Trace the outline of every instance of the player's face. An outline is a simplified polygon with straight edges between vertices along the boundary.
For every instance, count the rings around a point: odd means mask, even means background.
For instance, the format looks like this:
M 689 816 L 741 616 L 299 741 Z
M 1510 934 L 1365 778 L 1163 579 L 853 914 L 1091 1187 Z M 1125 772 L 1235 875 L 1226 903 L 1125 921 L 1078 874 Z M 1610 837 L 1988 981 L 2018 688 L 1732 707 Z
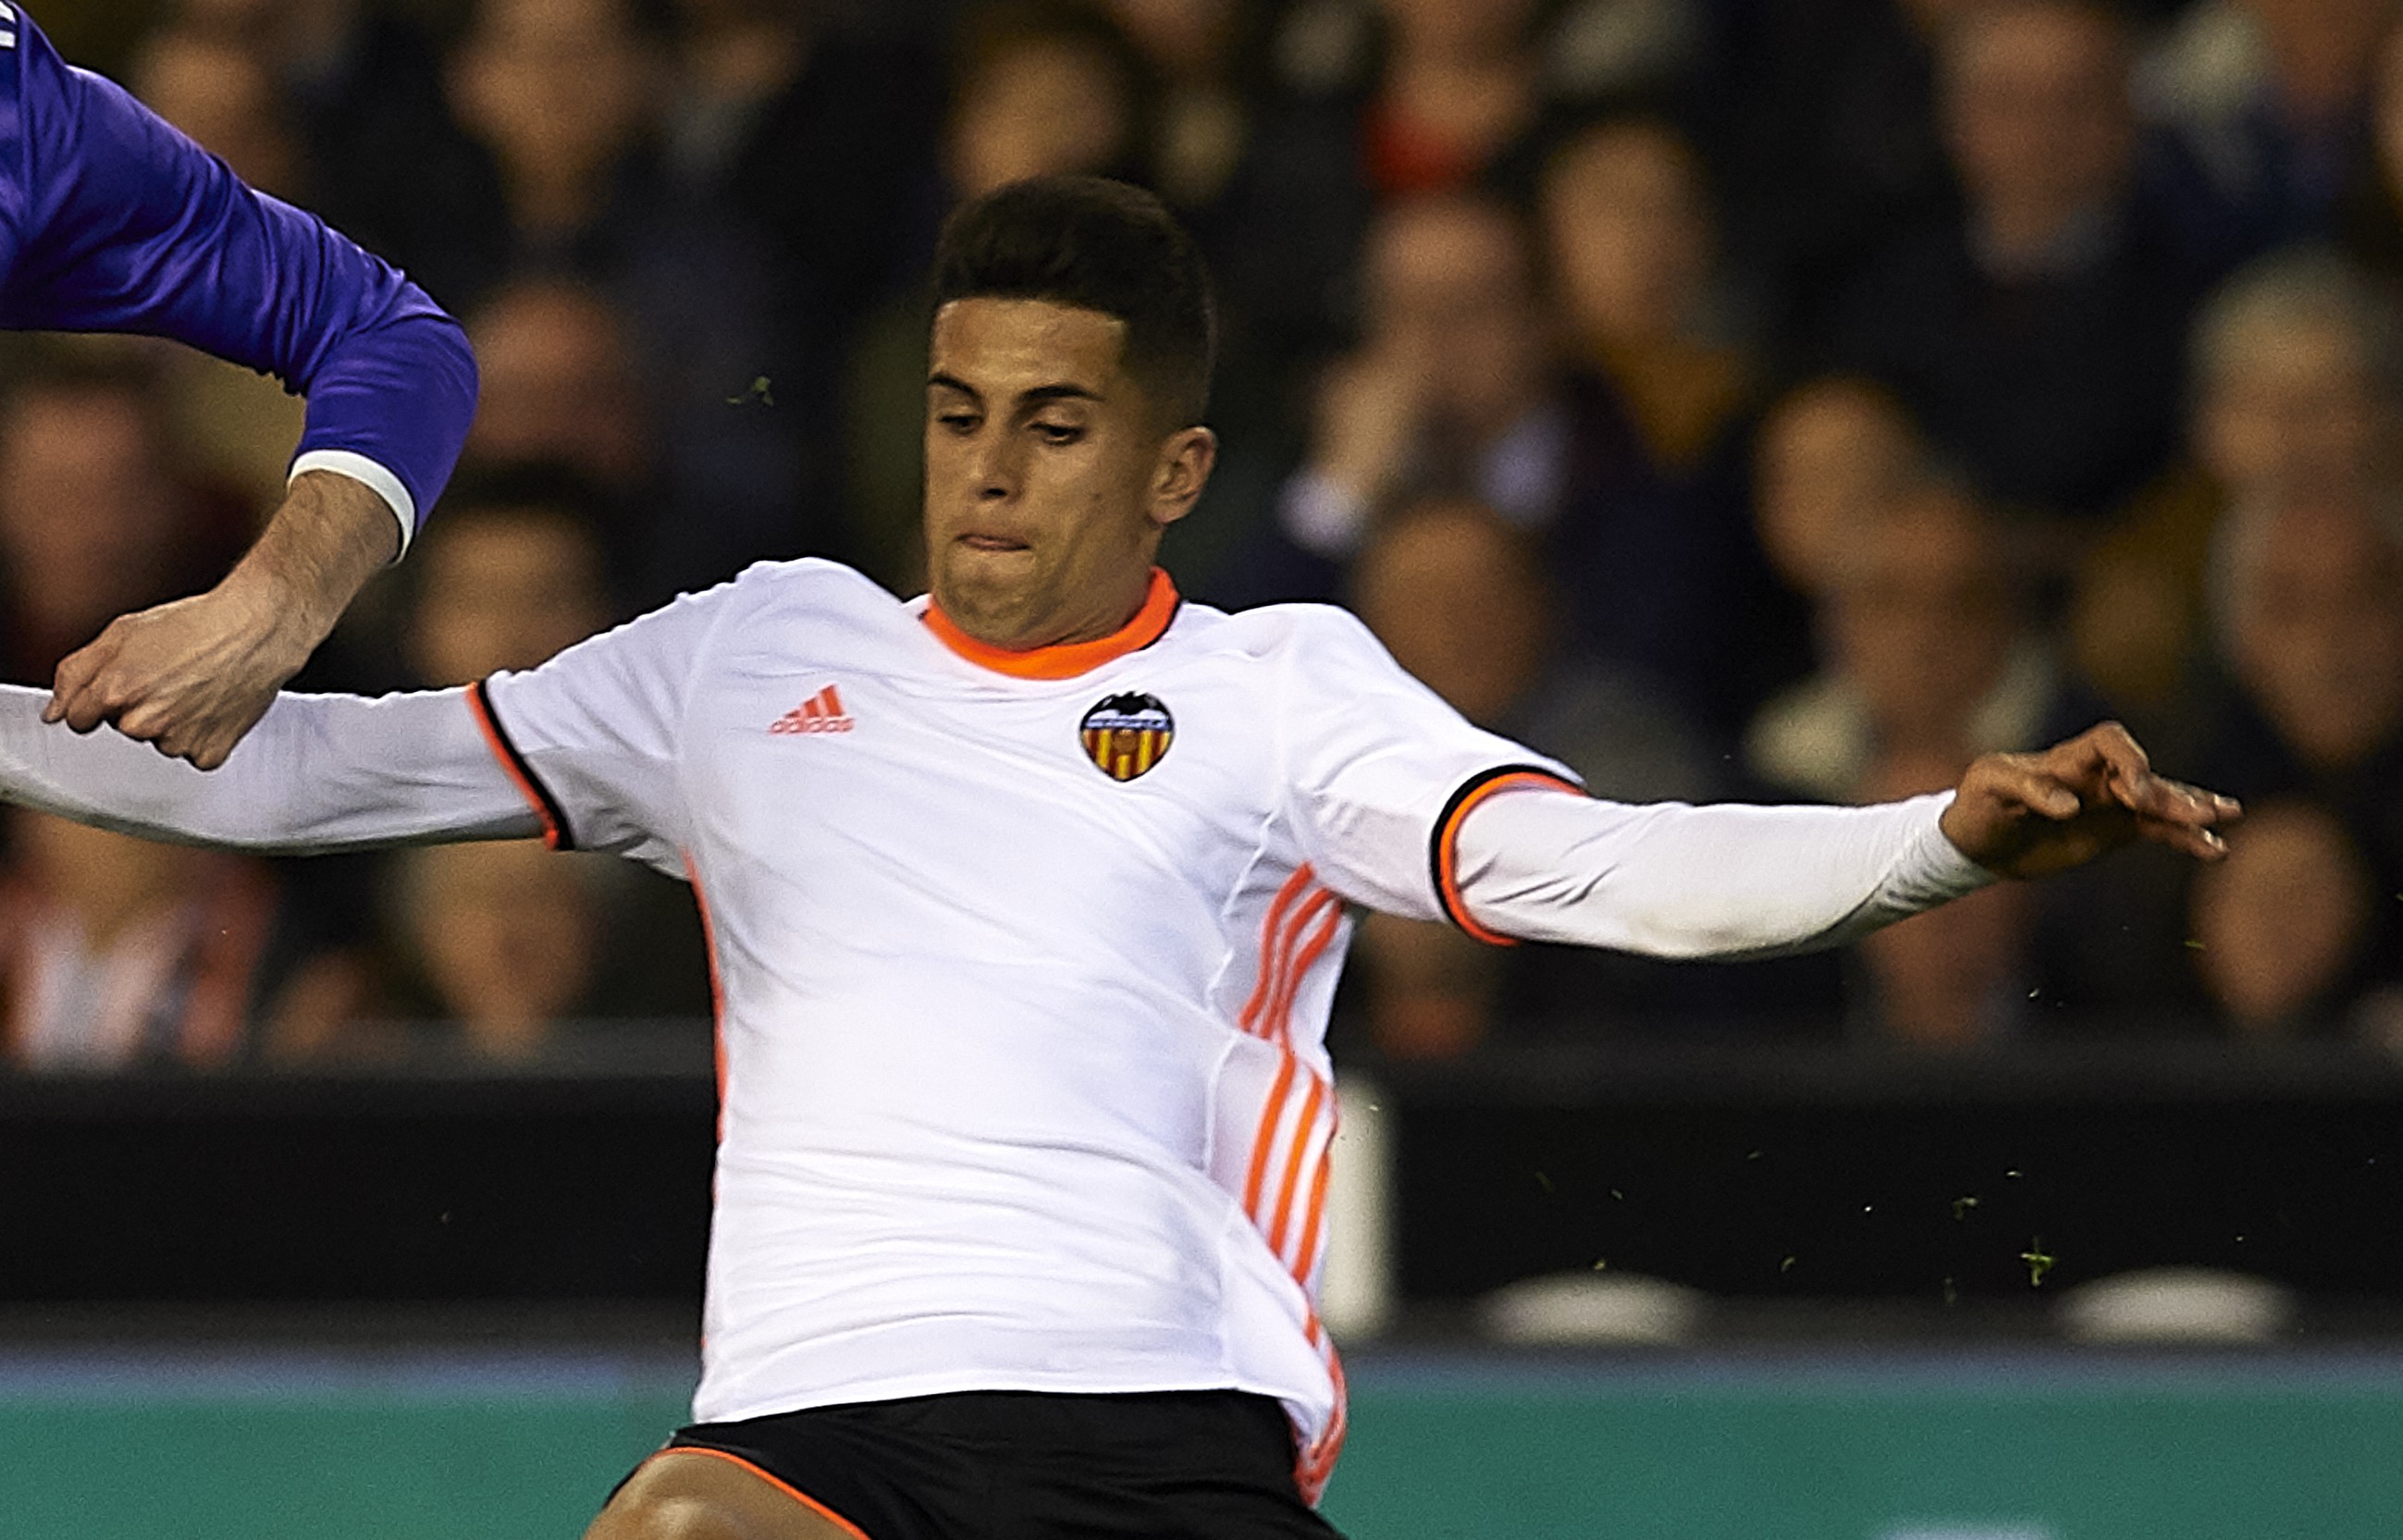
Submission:
M 945 614 L 971 637 L 1015 650 L 1099 638 L 1118 630 L 1141 607 L 1159 541 L 1167 525 L 1189 510 L 1209 473 L 1215 442 L 1205 428 L 1167 429 L 1140 384 L 1122 368 L 1124 323 L 1098 312 L 1035 299 L 966 298 L 944 305 L 932 330 L 925 448 L 925 529 L 931 590 Z

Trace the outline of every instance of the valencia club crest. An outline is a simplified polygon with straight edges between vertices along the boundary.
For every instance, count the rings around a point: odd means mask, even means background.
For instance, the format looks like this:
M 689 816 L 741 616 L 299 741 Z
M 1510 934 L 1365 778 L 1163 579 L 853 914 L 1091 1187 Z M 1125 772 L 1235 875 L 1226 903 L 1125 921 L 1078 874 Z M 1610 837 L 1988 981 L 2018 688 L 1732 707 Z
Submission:
M 1146 773 L 1167 754 L 1174 734 L 1174 717 L 1160 701 L 1146 693 L 1127 693 L 1105 698 L 1088 711 L 1081 724 L 1080 740 L 1089 757 L 1104 772 L 1121 784 Z

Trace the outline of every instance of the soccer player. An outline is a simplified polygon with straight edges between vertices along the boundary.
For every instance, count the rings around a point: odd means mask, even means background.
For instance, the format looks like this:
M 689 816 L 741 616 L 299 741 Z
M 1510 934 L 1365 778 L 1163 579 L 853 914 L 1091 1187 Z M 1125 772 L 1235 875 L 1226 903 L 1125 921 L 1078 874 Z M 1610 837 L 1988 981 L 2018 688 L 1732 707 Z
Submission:
M 138 332 L 164 336 L 277 376 L 309 403 L 287 495 L 244 559 L 212 590 L 118 619 L 58 667 L 48 715 L 87 732 L 104 722 L 204 769 L 218 765 L 327 633 L 368 576 L 400 554 L 456 461 L 474 408 L 474 362 L 458 326 L 403 276 L 302 212 L 257 192 L 109 81 L 67 65 L 21 8 L 0 3 L 0 328 Z
M 457 690 L 376 699 L 284 696 L 221 770 L 206 777 L 112 739 L 45 730 L 30 691 L 0 692 L 0 797 L 149 836 L 284 852 L 535 834 L 688 876 L 702 902 L 720 998 L 722 1116 L 697 1420 L 635 1472 L 594 1521 L 590 1540 L 967 1540 L 967 1536 L 1326 1536 L 1313 1504 L 1345 1428 L 1339 1361 L 1314 1310 L 1334 1113 L 1323 1028 L 1355 909 L 1449 920 L 1480 938 L 1541 937 L 1680 956 L 1739 956 L 1841 941 L 2003 876 L 2057 870 L 2139 836 L 2214 856 L 2234 805 L 2156 778 L 2127 734 L 2106 726 L 2044 754 L 1982 758 L 1952 794 L 1859 809 L 1617 805 L 1585 798 L 1559 769 L 1469 725 L 1401 672 L 1348 614 L 1311 604 L 1226 614 L 1181 603 L 1153 552 L 1203 489 L 1215 444 L 1201 423 L 1213 340 L 1207 282 L 1191 243 L 1150 196 L 1104 180 L 1051 179 L 1009 186 L 963 208 L 939 243 L 924 446 L 932 595 L 905 604 L 830 562 L 766 563 L 519 673 Z

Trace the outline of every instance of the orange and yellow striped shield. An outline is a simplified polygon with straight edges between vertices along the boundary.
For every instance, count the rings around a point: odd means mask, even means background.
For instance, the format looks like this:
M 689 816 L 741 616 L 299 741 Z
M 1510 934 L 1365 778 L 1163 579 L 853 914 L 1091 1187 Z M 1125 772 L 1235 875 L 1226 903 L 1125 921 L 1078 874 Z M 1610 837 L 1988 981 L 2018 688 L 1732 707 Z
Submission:
M 1175 732 L 1173 717 L 1162 702 L 1149 694 L 1129 693 L 1105 698 L 1087 712 L 1080 728 L 1080 741 L 1090 759 L 1107 775 L 1123 784 L 1149 771 L 1167 753 Z

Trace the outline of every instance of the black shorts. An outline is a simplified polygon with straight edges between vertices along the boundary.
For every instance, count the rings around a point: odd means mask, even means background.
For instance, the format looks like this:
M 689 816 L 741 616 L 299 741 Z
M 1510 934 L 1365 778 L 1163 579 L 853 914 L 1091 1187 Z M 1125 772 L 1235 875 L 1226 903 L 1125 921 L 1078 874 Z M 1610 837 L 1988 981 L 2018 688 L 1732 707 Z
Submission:
M 743 1460 L 874 1540 L 1338 1540 L 1336 1531 L 1303 1502 L 1295 1484 L 1293 1432 L 1278 1402 L 1233 1390 L 1111 1394 L 979 1392 L 840 1406 L 680 1429 L 666 1448 L 710 1450 Z

